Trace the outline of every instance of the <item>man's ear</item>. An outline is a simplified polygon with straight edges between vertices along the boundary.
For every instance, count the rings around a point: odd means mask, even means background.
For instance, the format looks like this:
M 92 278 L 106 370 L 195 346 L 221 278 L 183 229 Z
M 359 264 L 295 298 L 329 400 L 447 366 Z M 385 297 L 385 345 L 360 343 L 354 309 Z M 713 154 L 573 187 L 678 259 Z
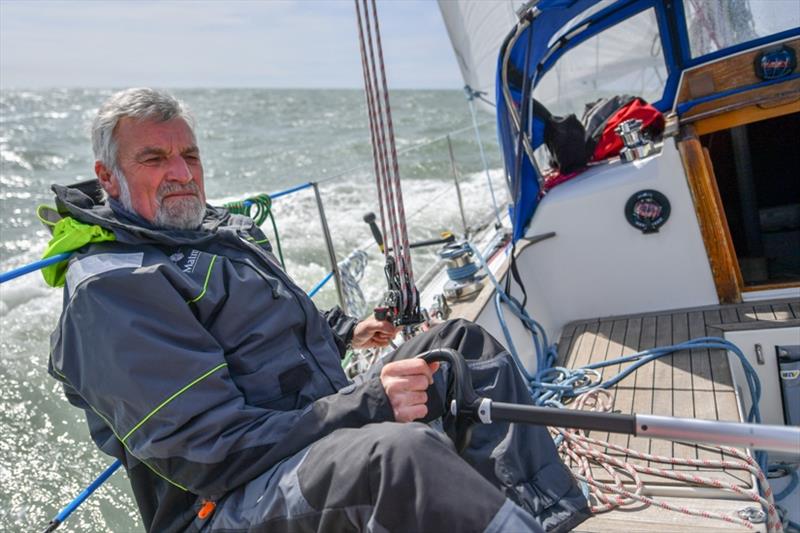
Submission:
M 95 162 L 95 172 L 100 184 L 106 192 L 110 198 L 118 199 L 120 191 L 119 183 L 116 177 L 104 163 L 99 160 Z

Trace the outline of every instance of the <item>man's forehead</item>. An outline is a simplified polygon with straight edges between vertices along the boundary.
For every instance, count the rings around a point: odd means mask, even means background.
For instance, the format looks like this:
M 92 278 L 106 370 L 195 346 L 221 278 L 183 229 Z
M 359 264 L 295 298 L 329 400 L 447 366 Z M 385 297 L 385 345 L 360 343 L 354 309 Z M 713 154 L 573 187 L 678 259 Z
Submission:
M 165 121 L 161 121 L 153 119 L 138 119 L 130 117 L 123 117 L 118 123 L 114 131 L 114 136 L 120 150 L 129 150 L 138 151 L 146 148 L 166 150 L 176 149 L 182 151 L 191 148 L 196 148 L 196 143 L 194 135 L 191 129 L 183 118 L 175 118 Z

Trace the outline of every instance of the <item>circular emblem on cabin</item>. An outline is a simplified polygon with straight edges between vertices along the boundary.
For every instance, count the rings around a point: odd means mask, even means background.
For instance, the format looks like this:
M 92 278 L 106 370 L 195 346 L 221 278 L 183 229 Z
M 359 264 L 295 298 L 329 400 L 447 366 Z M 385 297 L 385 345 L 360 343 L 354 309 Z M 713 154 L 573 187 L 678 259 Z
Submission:
M 779 48 L 765 51 L 757 55 L 755 59 L 755 72 L 758 78 L 765 80 L 769 80 L 778 79 L 790 75 L 795 69 L 797 65 L 797 61 L 795 51 L 786 45 Z
M 625 214 L 626 218 L 631 225 L 646 234 L 651 233 L 658 232 L 659 228 L 665 224 L 669 217 L 670 213 L 670 205 L 669 201 L 665 195 L 655 190 L 643 190 L 637 192 L 628 199 L 625 208 Z

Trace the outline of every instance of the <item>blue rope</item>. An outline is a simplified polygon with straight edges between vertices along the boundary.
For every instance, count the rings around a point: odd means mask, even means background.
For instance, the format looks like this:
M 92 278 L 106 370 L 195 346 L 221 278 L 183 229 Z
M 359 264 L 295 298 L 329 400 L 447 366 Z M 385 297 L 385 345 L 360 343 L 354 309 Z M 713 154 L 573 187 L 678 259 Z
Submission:
M 478 266 L 473 263 L 469 263 L 459 267 L 453 267 L 446 270 L 448 276 L 451 280 L 458 281 L 471 278 L 478 270 Z
M 779 493 L 775 493 L 774 496 L 776 503 L 781 501 L 791 494 L 800 483 L 800 476 L 798 476 L 797 467 L 796 465 L 791 468 L 791 478 L 788 485 Z M 789 468 L 785 465 L 775 464 L 773 465 L 769 465 L 769 470 L 770 472 L 783 470 Z
M 485 260 L 478 250 L 470 244 L 473 253 L 486 272 L 495 289 L 495 309 L 512 358 L 528 384 L 535 404 L 554 407 L 563 407 L 563 401 L 597 388 L 610 388 L 644 365 L 678 351 L 693 349 L 720 349 L 732 352 L 737 356 L 743 367 L 752 402 L 747 418 L 749 423 L 761 423 L 759 407 L 761 386 L 757 373 L 740 349 L 734 344 L 722 338 L 704 337 L 665 347 L 658 347 L 627 356 L 600 362 L 573 369 L 553 366 L 557 358 L 556 345 L 550 345 L 543 327 L 530 316 L 518 300 L 506 293 L 489 269 Z M 519 356 L 506 322 L 502 304 L 506 304 L 531 334 L 536 355 L 537 371 L 534 376 L 529 373 Z M 609 380 L 600 383 L 600 374 L 596 369 L 632 361 L 630 366 Z M 759 466 L 766 471 L 767 467 L 767 454 L 759 450 L 755 455 Z

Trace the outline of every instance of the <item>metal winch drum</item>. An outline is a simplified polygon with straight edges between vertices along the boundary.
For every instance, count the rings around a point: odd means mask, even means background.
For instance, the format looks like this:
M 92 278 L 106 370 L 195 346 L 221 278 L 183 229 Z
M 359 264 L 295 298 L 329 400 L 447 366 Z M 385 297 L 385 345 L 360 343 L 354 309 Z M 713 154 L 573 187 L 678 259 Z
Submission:
M 439 257 L 447 262 L 447 273 L 449 278 L 444 287 L 443 292 L 447 300 L 452 301 L 464 300 L 478 293 L 483 287 L 483 279 L 477 275 L 479 269 L 472 259 L 473 253 L 467 242 L 462 241 L 446 244 L 438 253 Z

